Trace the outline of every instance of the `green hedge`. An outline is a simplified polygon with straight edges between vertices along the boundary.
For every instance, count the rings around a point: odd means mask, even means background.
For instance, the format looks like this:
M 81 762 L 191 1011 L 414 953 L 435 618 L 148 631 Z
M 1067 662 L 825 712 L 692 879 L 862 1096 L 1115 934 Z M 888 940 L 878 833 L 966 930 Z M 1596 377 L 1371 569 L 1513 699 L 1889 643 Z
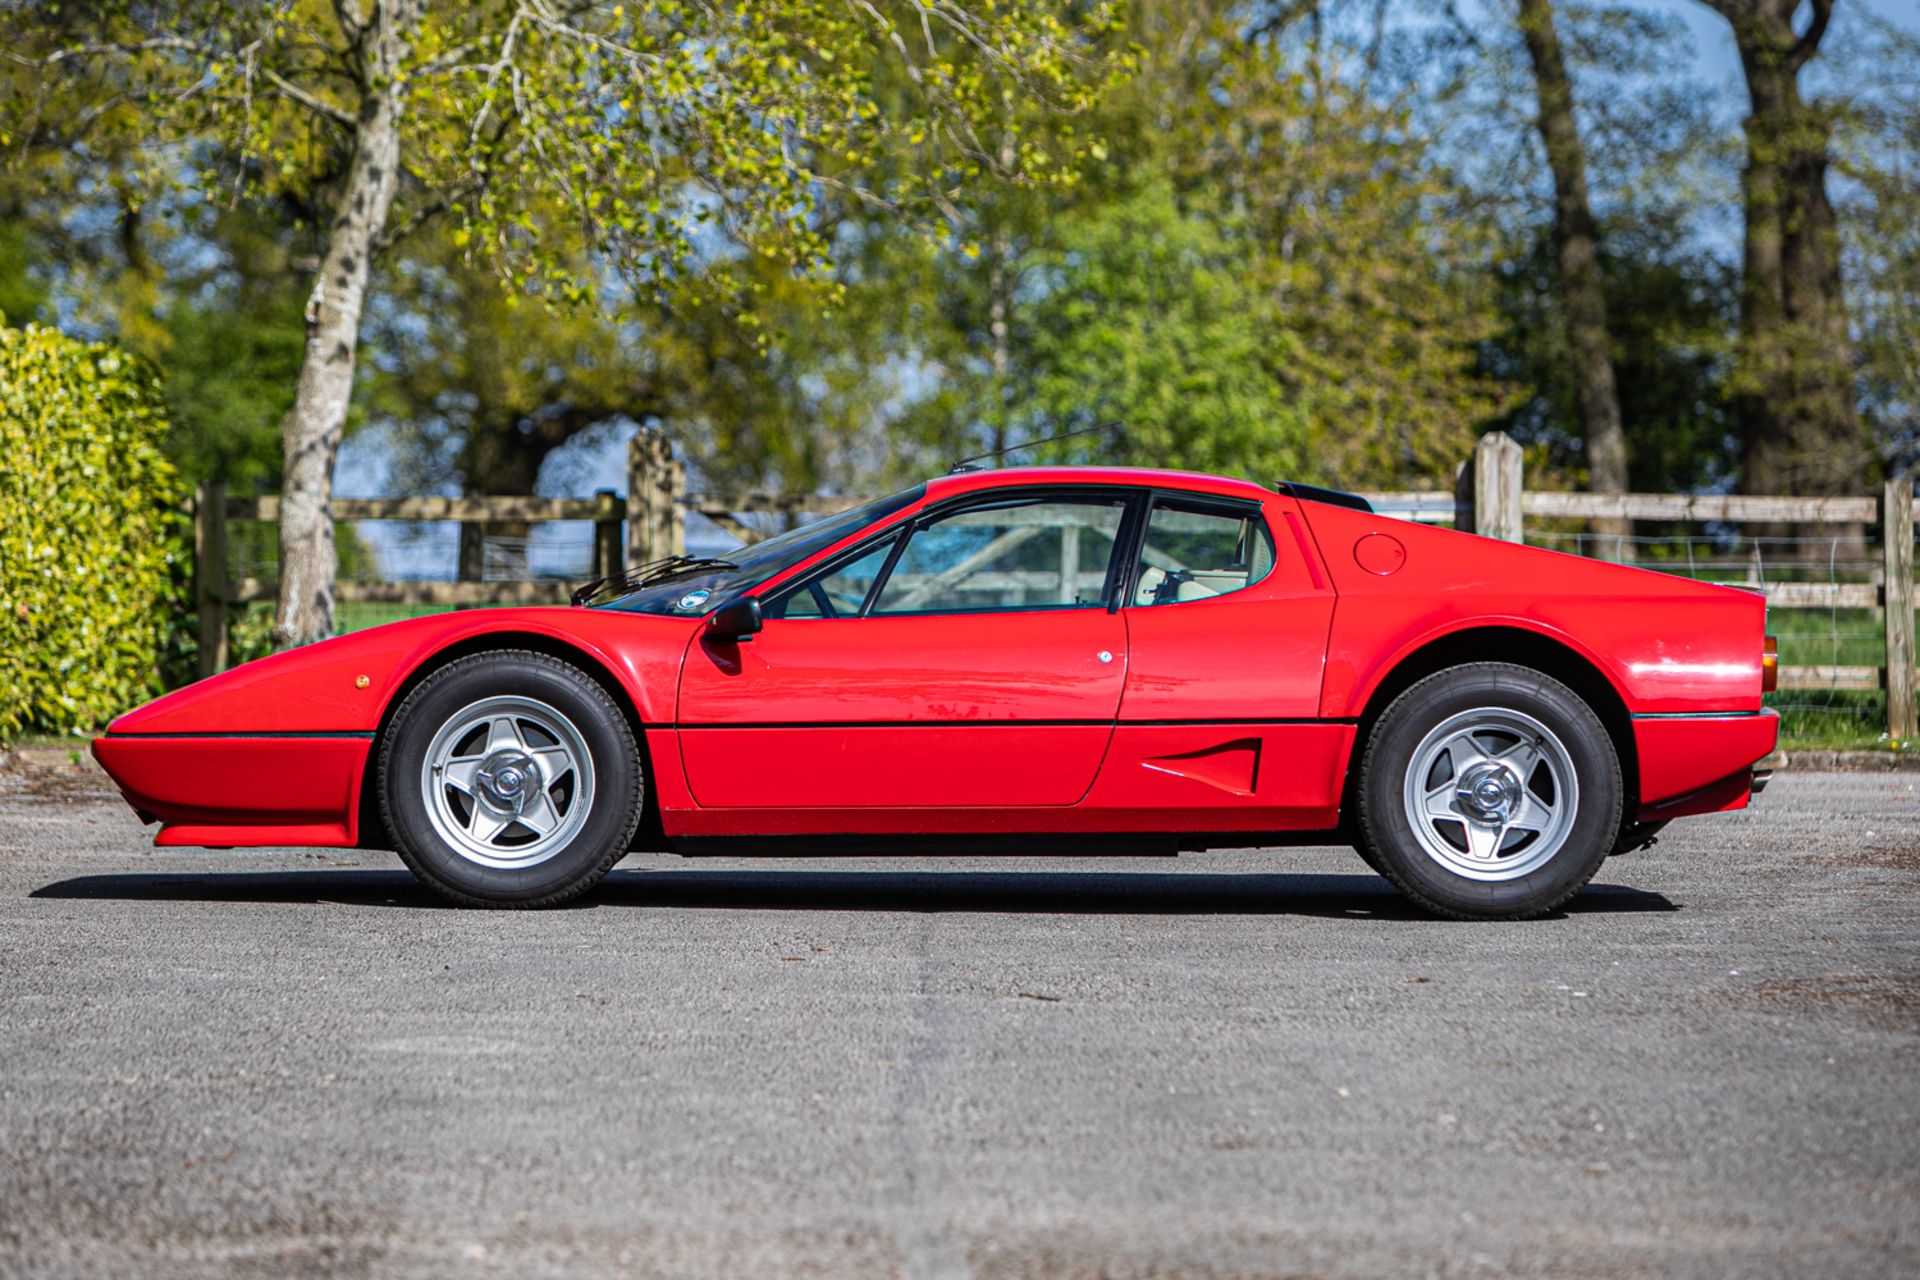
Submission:
M 152 373 L 144 364 L 106 344 L 84 344 L 45 327 L 0 328 L 0 741 L 27 730 L 56 732 L 91 727 L 152 696 L 160 686 L 158 667 L 179 602 L 186 534 L 177 473 L 161 452 L 167 417 Z

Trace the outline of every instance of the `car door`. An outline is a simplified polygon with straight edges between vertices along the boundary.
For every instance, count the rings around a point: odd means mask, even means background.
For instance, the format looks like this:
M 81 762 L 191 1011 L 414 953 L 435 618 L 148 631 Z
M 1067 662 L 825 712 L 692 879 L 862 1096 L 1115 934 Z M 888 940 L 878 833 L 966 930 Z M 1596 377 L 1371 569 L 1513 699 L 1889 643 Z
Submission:
M 1353 725 L 1318 720 L 1320 687 L 1335 596 L 1290 500 L 1277 494 L 1266 502 L 1161 491 L 1141 523 L 1138 557 L 1128 577 L 1123 611 L 1129 631 L 1129 669 L 1116 732 L 1088 806 L 1131 828 L 1164 825 L 1186 830 L 1318 828 L 1333 825 Z
M 1130 640 L 1130 670 L 1121 718 L 1126 721 L 1213 721 L 1296 720 L 1316 717 L 1334 596 L 1303 532 L 1279 495 L 1267 503 L 1165 492 L 1155 494 L 1141 534 L 1139 557 L 1128 584 L 1126 608 Z
M 975 807 L 1072 805 L 1085 795 L 1105 755 L 1128 667 L 1124 625 L 1116 610 L 1121 545 L 1138 500 L 1122 490 L 995 490 L 938 507 L 800 579 L 764 602 L 765 628 L 744 642 L 695 639 L 683 667 L 678 734 L 689 789 L 701 807 Z

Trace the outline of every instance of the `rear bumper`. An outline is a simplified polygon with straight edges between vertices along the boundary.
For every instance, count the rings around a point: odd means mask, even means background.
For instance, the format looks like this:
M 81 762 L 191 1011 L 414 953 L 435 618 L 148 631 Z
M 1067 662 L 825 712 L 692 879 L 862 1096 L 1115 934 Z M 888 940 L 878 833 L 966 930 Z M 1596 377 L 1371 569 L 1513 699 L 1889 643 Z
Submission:
M 110 734 L 92 741 L 93 754 L 143 820 L 163 823 L 154 843 L 165 846 L 352 846 L 356 841 L 359 791 L 373 736 L 361 733 L 291 735 Z
M 1778 739 L 1778 713 L 1768 709 L 1757 712 L 1643 716 L 1633 719 L 1638 761 L 1638 821 L 1650 821 L 1743 808 L 1756 790 L 1754 765 L 1773 751 Z

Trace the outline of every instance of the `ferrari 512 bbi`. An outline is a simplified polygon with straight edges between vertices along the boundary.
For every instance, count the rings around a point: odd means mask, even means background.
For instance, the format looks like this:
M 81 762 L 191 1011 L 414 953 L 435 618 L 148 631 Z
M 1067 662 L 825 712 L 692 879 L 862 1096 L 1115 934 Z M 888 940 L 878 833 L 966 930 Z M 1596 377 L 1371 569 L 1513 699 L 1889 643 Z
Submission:
M 162 846 L 390 847 L 433 890 L 472 906 L 552 906 L 587 891 L 629 851 L 875 853 L 941 849 L 1134 853 L 1346 842 L 1417 904 L 1449 917 L 1517 918 L 1552 910 L 1580 891 L 1610 854 L 1644 846 L 1669 819 L 1745 807 L 1776 739 L 1777 716 L 1761 705 L 1777 671 L 1760 595 L 1377 516 L 1361 498 L 1162 470 L 1013 468 L 950 475 L 713 559 L 671 558 L 583 588 L 574 606 L 480 610 L 398 622 L 251 662 L 122 715 L 92 748 Z

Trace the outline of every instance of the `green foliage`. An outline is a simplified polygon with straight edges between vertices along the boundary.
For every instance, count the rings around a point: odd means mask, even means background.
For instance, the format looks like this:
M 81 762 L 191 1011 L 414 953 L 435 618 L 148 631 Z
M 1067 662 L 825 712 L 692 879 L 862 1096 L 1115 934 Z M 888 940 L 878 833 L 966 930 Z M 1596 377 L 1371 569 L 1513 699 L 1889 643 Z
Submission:
M 0 509 L 0 735 L 12 736 L 25 729 L 60 731 L 97 725 L 156 691 L 181 558 L 183 530 L 176 473 L 162 451 L 167 418 L 151 373 L 144 364 L 107 345 L 78 343 L 49 328 L 0 329 Z
M 1727 387 L 1738 304 L 1736 271 L 1701 247 L 1642 226 L 1608 224 L 1603 231 L 1607 251 L 1601 259 L 1617 388 L 1628 447 L 1630 489 L 1640 492 L 1685 492 L 1721 484 L 1737 468 L 1735 429 Z M 1488 372 L 1526 390 L 1494 425 L 1529 446 L 1538 446 L 1565 484 L 1586 482 L 1572 367 L 1551 270 L 1551 247 L 1544 232 L 1498 265 L 1502 329 L 1482 350 Z
M 1309 452 L 1310 423 L 1282 380 L 1289 356 L 1297 352 L 1258 286 L 1258 255 L 1247 239 L 1217 219 L 1181 211 L 1168 184 L 1160 182 L 1119 203 L 1099 205 L 1061 227 L 1057 246 L 1037 266 L 1051 282 L 1025 322 L 1030 332 L 1031 388 L 1023 399 L 1025 435 L 1116 421 L 1115 429 L 1067 447 L 1079 454 L 1131 465 L 1176 465 L 1199 470 L 1243 471 L 1268 478 L 1318 476 Z
M 1854 87 L 1835 143 L 1847 183 L 1841 188 L 1839 208 L 1862 413 L 1890 471 L 1920 466 L 1920 152 L 1920 81 L 1912 70 L 1920 65 L 1920 34 L 1869 19 L 1866 63 L 1887 68 L 1880 76 L 1862 78 Z
M 46 301 L 46 288 L 29 274 L 32 263 L 26 226 L 19 222 L 0 222 L 0 318 L 10 319 L 16 323 L 25 323 L 37 319 Z
M 885 358 L 925 366 L 930 391 L 905 398 L 898 433 L 920 464 L 1118 418 L 1118 429 L 1022 457 L 1172 465 L 1341 484 L 1444 483 L 1500 400 L 1501 388 L 1474 368 L 1478 346 L 1495 330 L 1484 243 L 1469 221 L 1449 212 L 1453 178 L 1401 111 L 1383 107 L 1271 45 L 1245 42 L 1231 19 L 1181 7 L 1144 13 L 1132 33 L 1143 50 L 1135 77 L 1090 110 L 1084 129 L 1102 142 L 1078 181 L 1066 188 L 983 200 L 959 244 L 912 265 L 912 246 L 901 245 L 849 290 L 849 309 L 892 309 L 899 323 Z
M 248 306 L 190 301 L 177 302 L 166 315 L 165 330 L 169 340 L 164 391 L 172 427 L 166 450 L 187 482 L 222 481 L 238 494 L 270 492 L 278 488 L 282 463 L 281 421 L 291 404 L 304 344 L 298 295 L 288 292 L 273 300 Z
M 1117 20 L 1111 0 L 1031 0 L 1018 4 L 956 0 L 675 0 L 646 3 L 388 5 L 385 16 L 402 48 L 397 81 L 369 80 L 365 25 L 351 7 L 306 0 L 240 11 L 224 0 L 189 0 L 157 9 L 127 0 L 106 0 L 52 22 L 31 13 L 0 21 L 14 64 L 0 80 L 0 146 L 137 146 L 142 187 L 195 189 L 223 207 L 247 197 L 323 227 L 371 103 L 393 103 L 403 174 L 394 227 L 443 217 L 458 248 L 497 269 L 512 293 L 576 302 L 603 295 L 610 280 L 659 300 L 726 281 L 709 269 L 742 249 L 806 273 L 824 268 L 830 247 L 814 214 L 824 191 L 842 192 L 929 229 L 947 223 L 955 189 L 987 174 L 1029 184 L 1069 181 L 1086 144 L 1072 126 L 1121 57 L 1111 47 Z M 985 146 L 1014 103 L 1046 103 L 1052 125 L 1032 130 L 1006 153 Z M 551 249 L 545 223 L 562 218 L 604 255 L 597 265 Z M 874 181 L 878 157 L 909 155 Z M 880 100 L 896 77 L 913 92 Z

